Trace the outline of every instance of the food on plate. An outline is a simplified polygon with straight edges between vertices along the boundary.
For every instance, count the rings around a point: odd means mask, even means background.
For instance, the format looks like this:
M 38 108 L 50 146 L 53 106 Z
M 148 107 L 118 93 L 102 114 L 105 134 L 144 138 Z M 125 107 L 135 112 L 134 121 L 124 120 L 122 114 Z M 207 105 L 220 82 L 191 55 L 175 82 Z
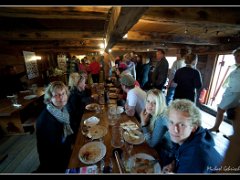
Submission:
M 136 123 L 133 122 L 129 120 L 129 121 L 123 123 L 122 122 L 120 126 L 124 129 L 127 130 L 134 130 L 139 129 L 139 128 Z
M 101 142 L 95 141 L 91 141 L 93 142 L 90 142 L 81 147 L 80 151 L 79 149 L 79 155 L 78 153 L 79 160 L 85 164 L 92 164 L 96 163 L 102 159 L 105 156 L 106 152 L 106 146 Z
M 131 138 L 138 139 L 141 137 L 139 136 L 143 134 L 138 130 L 130 130 L 128 131 L 127 131 L 130 137 Z
M 82 153 L 81 158 L 85 161 L 95 161 L 95 158 L 98 157 L 101 152 L 102 151 L 98 148 L 92 148 Z
M 133 173 L 154 173 L 154 163 L 152 163 L 152 160 L 141 158 L 137 158 L 139 157 L 135 158 L 134 166 L 132 170 Z
M 139 131 L 141 134 L 137 135 L 135 134 L 131 134 L 127 131 L 126 130 L 123 134 L 123 137 L 125 141 L 131 144 L 133 144 L 137 145 L 143 143 L 145 141 L 143 133 L 142 133 Z
M 93 104 L 88 104 L 86 107 L 87 110 L 93 111 L 99 108 L 100 107 L 99 104 L 95 103 L 91 103 Z
M 106 135 L 107 134 L 107 130 L 104 126 L 98 125 L 97 125 L 90 127 L 88 130 L 87 137 L 91 138 L 92 139 L 98 139 Z

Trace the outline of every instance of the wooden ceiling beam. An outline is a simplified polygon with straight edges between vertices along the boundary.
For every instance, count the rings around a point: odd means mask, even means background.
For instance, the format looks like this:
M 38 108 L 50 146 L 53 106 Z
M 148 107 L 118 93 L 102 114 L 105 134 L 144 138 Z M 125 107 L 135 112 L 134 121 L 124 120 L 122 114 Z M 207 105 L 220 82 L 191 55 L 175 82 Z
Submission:
M 217 45 L 219 41 L 215 40 L 207 40 L 196 36 L 188 35 L 166 35 L 168 34 L 154 32 L 154 33 L 143 32 L 129 31 L 127 40 L 132 41 L 147 41 L 154 42 L 159 41 L 162 43 L 174 43 L 179 44 L 198 45 Z
M 91 32 L 81 31 L 83 32 L 77 31 L 54 31 L 50 30 L 52 31 L 36 31 L 32 32 L 24 31 L 0 31 L 0 39 L 9 40 L 13 40 L 11 39 L 18 40 L 66 40 L 70 39 L 74 40 L 79 39 L 87 39 L 102 40 L 103 38 L 102 39 L 103 32 Z
M 105 20 L 107 16 L 108 11 L 111 7 L 104 6 L 94 7 L 79 7 L 74 7 L 24 7 L 5 7 L 1 8 L 0 15 L 0 17 L 4 17 L 23 18 L 46 19 L 83 19 L 94 20 L 92 19 L 99 20 Z
M 131 29 L 133 25 L 135 25 L 147 9 L 147 7 L 137 7 L 139 8 L 131 7 L 113 7 L 107 29 L 106 34 L 106 46 L 105 50 L 107 53 L 107 50 L 112 48 L 119 40 L 121 40 L 124 35 Z
M 207 26 L 214 27 L 219 26 L 219 28 L 223 28 L 224 29 L 223 25 L 227 25 L 236 28 L 236 26 L 240 27 L 240 8 L 238 7 L 229 7 L 231 8 L 225 7 L 191 7 L 170 7 L 172 8 L 166 7 L 152 7 L 147 10 L 145 14 L 143 15 L 142 20 L 155 21 L 153 22 L 164 23 L 171 23 L 186 25 Z

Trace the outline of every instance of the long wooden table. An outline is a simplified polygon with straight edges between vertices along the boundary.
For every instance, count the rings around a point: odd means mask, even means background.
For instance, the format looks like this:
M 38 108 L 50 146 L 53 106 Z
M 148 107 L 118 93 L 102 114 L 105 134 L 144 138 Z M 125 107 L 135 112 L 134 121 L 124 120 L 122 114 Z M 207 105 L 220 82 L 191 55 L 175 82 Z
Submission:
M 24 99 L 24 97 L 31 94 L 31 92 L 22 93 L 18 93 L 18 104 L 22 104 L 21 105 L 20 107 L 14 107 L 12 104 L 11 100 L 6 98 L 1 100 L 0 101 L 0 125 L 5 134 L 10 135 L 8 134 L 22 133 L 24 132 L 23 125 L 27 119 L 28 119 L 38 111 L 42 110 L 37 107 L 41 107 L 43 103 L 44 88 L 42 87 L 38 87 L 36 93 L 37 97 L 30 99 Z
M 99 124 L 105 126 L 108 130 L 107 134 L 103 137 L 103 142 L 105 145 L 107 150 L 104 158 L 105 164 L 109 164 L 110 158 L 112 159 L 113 166 L 112 173 L 119 173 L 119 170 L 116 161 L 115 157 L 113 155 L 113 149 L 115 149 L 111 146 L 112 130 L 111 132 L 112 126 L 108 125 L 107 105 L 103 105 L 103 111 L 99 115 L 100 120 Z M 77 137 L 72 153 L 69 163 L 69 168 L 77 168 L 81 167 L 88 166 L 80 161 L 78 157 L 79 151 L 80 150 L 82 146 L 91 141 L 91 140 L 82 134 L 81 129 L 83 125 L 84 120 L 92 116 L 96 116 L 95 112 L 90 111 L 86 111 L 83 116 L 77 136 Z M 145 141 L 143 144 L 133 146 L 132 155 L 138 153 L 144 153 L 148 154 L 152 156 L 156 159 L 160 159 L 156 151 L 148 146 Z M 135 117 L 130 117 L 128 116 L 124 113 L 122 113 L 119 122 L 120 123 L 130 120 L 138 124 L 139 125 Z M 100 162 L 98 162 L 97 165 L 100 170 Z M 125 151 L 124 148 L 123 146 L 123 151 Z

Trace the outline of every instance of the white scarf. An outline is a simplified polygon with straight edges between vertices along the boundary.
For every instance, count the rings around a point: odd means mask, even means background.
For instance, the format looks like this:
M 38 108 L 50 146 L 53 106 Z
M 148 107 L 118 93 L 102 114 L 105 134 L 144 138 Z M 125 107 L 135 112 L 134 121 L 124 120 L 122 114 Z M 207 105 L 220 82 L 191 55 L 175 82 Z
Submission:
M 65 126 L 63 127 L 64 133 L 64 138 L 65 140 L 67 136 L 73 134 L 73 132 L 71 128 L 69 118 L 69 114 L 66 107 L 64 106 L 62 110 L 62 111 L 54 106 L 50 103 L 48 104 L 47 105 L 47 109 L 49 112 L 51 114 L 61 123 Z

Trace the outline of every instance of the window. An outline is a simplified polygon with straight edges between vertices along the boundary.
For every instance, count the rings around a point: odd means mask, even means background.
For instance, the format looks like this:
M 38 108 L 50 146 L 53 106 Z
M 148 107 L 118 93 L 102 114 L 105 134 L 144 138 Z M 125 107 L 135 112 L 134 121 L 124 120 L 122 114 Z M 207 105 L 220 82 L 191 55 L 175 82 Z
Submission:
M 224 83 L 224 82 L 229 75 L 235 68 L 234 63 L 235 65 L 235 59 L 233 55 L 231 54 L 227 54 L 223 55 L 219 55 L 217 61 L 216 68 L 215 66 L 215 71 L 212 83 L 212 85 L 209 97 L 207 104 L 208 105 L 215 110 L 217 110 L 217 107 L 220 102 L 221 102 L 222 96 L 225 90 L 222 86 Z

